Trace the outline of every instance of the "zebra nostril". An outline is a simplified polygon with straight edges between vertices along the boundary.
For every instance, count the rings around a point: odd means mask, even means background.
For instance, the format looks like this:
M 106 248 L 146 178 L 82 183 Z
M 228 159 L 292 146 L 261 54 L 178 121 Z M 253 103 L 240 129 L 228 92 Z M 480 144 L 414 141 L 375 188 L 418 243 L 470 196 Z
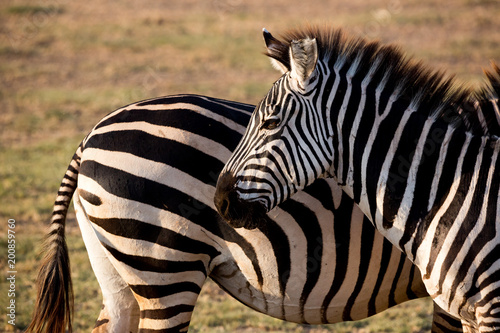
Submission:
M 229 205 L 229 201 L 226 197 L 225 199 L 223 199 L 221 203 L 219 208 L 222 215 L 227 217 L 229 212 L 228 213 Z

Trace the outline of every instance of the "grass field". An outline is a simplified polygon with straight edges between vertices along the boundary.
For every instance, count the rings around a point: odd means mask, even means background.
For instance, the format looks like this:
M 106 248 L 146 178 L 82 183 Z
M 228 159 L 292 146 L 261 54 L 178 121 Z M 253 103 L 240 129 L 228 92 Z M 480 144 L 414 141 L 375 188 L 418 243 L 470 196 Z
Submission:
M 231 0 L 189 1 L 121 0 L 113 1 L 9 0 L 0 3 L 0 153 L 0 331 L 20 331 L 28 324 L 34 301 L 34 285 L 39 249 L 58 186 L 70 159 L 79 142 L 100 118 L 118 107 L 144 98 L 177 93 L 196 93 L 256 104 L 278 76 L 263 55 L 262 27 L 276 33 L 305 22 L 343 26 L 348 32 L 400 45 L 411 54 L 435 68 L 446 69 L 464 83 L 477 85 L 482 83 L 482 68 L 488 68 L 490 60 L 500 60 L 500 2 L 496 0 L 369 0 L 307 1 L 299 0 L 255 1 Z M 284 323 L 256 313 L 228 297 L 212 283 L 207 283 L 195 312 L 191 332 L 424 332 L 430 329 L 431 302 L 427 299 L 409 302 L 364 321 L 316 327 L 310 327 Z M 90 331 L 100 308 L 100 293 L 90 268 L 72 212 L 67 223 L 76 298 L 76 332 Z M 8 325 L 5 311 L 9 301 L 7 277 L 7 223 L 10 218 L 16 220 L 16 326 Z

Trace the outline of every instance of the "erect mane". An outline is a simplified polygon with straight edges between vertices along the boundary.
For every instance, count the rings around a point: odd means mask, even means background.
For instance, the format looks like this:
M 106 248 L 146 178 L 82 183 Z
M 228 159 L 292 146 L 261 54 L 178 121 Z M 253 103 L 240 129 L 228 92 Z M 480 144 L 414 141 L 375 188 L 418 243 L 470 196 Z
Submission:
M 304 27 L 291 29 L 279 35 L 279 41 L 288 47 L 276 47 L 271 51 L 265 53 L 290 68 L 289 47 L 292 41 L 309 38 L 315 38 L 317 42 L 320 61 L 330 64 L 330 69 L 338 61 L 345 62 L 346 69 L 354 62 L 358 63 L 356 73 L 367 73 L 374 66 L 378 66 L 377 70 L 373 72 L 373 80 L 387 80 L 386 89 L 401 89 L 403 97 L 418 107 L 418 111 L 424 114 L 436 116 L 476 134 L 482 134 L 484 124 L 477 123 L 475 115 L 476 111 L 472 108 L 461 108 L 462 103 L 488 99 L 497 98 L 500 94 L 500 70 L 494 65 L 495 73 L 486 73 L 490 86 L 474 91 L 456 82 L 454 76 L 447 75 L 444 71 L 437 71 L 405 55 L 397 45 L 385 45 L 378 41 L 369 41 L 363 38 L 347 36 L 342 29 L 309 25 Z M 463 121 L 469 118 L 473 119 L 470 121 Z
M 496 64 L 492 62 L 491 67 L 492 65 L 492 71 L 483 70 L 487 79 L 485 86 L 484 86 L 475 93 L 477 100 L 492 99 L 500 99 L 500 68 Z

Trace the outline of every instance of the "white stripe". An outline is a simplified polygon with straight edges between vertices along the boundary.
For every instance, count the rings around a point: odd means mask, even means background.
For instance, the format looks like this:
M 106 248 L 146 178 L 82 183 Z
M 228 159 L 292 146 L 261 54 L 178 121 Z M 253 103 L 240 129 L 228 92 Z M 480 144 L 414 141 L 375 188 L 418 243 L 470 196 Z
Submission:
M 439 181 L 441 177 L 443 170 L 444 163 L 447 153 L 450 141 L 452 136 L 454 132 L 454 126 L 448 126 L 443 139 L 440 150 L 435 173 L 434 174 L 430 190 L 430 194 L 428 202 L 427 210 L 430 211 L 434 205 L 437 193 Z
M 342 314 L 345 308 L 345 301 L 349 299 L 353 292 L 356 285 L 357 279 L 348 277 L 357 277 L 359 274 L 359 262 L 349 262 L 345 275 L 347 278 L 343 280 L 341 285 L 338 291 L 332 299 L 327 310 L 327 319 L 342 318 Z M 349 243 L 349 257 L 360 259 L 361 255 L 361 242 Z M 357 239 L 362 239 L 361 230 L 357 225 L 359 223 L 351 223 L 349 233 L 352 240 Z M 361 219 L 361 212 L 353 205 L 352 218 L 358 221 Z M 354 316 L 361 312 L 361 316 L 365 314 L 366 309 L 359 310 L 356 308 L 352 310 Z M 356 217 L 355 212 L 359 214 Z M 373 246 L 376 246 L 376 241 Z M 340 306 L 334 306 L 336 305 L 342 305 Z
M 190 188 L 189 195 L 211 208 L 215 210 L 215 206 L 213 200 L 213 196 L 215 192 L 215 184 L 209 185 L 169 165 L 153 161 L 127 153 L 105 150 L 94 148 L 88 148 L 84 151 L 85 159 L 97 161 L 103 165 L 118 169 L 134 175 L 140 177 L 165 185 L 183 192 Z
M 457 162 L 454 179 L 447 196 L 428 227 L 424 238 L 418 248 L 415 257 L 415 263 L 420 269 L 423 275 L 428 275 L 431 273 L 426 270 L 430 259 L 433 241 L 436 236 L 437 228 L 442 217 L 447 211 L 454 198 L 459 186 L 462 172 L 462 166 L 465 154 L 469 146 L 472 136 L 468 135 L 463 145 L 459 156 Z M 436 284 L 431 286 L 429 281 L 425 284 L 430 294 L 436 294 L 439 288 L 435 280 Z M 436 262 L 433 266 L 438 268 L 441 266 Z M 450 136 L 452 135 L 452 130 L 449 130 Z M 441 305 L 444 310 L 446 307 Z
M 349 80 L 353 78 L 352 78 L 346 77 L 348 85 L 344 96 L 343 103 L 340 108 L 338 116 L 337 121 L 338 145 L 340 147 L 342 147 L 342 136 L 340 135 L 348 103 L 352 87 L 352 82 Z M 334 70 L 337 77 L 340 77 L 340 71 L 343 67 L 345 65 L 346 61 L 345 57 L 339 57 L 339 58 L 334 65 Z M 343 161 L 342 152 L 339 151 L 338 157 L 340 161 L 337 161 L 337 179 L 343 179 L 342 171 L 343 169 Z M 338 89 L 336 89 L 331 91 L 335 93 L 331 95 L 336 95 Z
M 111 218 L 144 220 L 144 216 L 152 217 L 143 223 L 146 223 L 171 230 L 182 235 L 188 235 L 191 239 L 206 243 L 222 252 L 225 241 L 202 227 L 190 221 L 184 217 L 173 213 L 165 209 L 160 209 L 149 205 L 115 196 L 115 195 L 108 192 L 99 184 L 92 179 L 80 174 L 78 187 L 94 194 L 102 199 L 104 205 L 98 206 L 88 205 L 81 199 L 87 214 L 91 216 L 97 216 L 100 218 Z M 185 176 L 177 179 L 181 185 Z M 206 199 L 213 198 L 214 190 L 212 186 L 211 190 L 212 196 Z M 114 207 L 119 207 L 122 209 L 111 209 Z M 197 187 L 185 187 L 193 189 Z
M 186 305 L 194 305 L 199 294 L 189 291 L 183 291 L 175 294 L 157 298 L 146 298 L 137 294 L 134 294 L 139 304 L 143 305 L 144 309 L 160 309 L 166 306 L 172 307 L 172 306 L 188 304 Z
M 192 262 L 200 260 L 204 262 L 209 262 L 210 258 L 208 254 L 183 252 L 179 250 L 147 241 L 127 238 L 108 233 L 107 231 L 94 223 L 91 223 L 97 234 L 102 235 L 99 238 L 101 242 L 114 248 L 127 255 L 138 256 L 157 259 L 160 260 L 170 260 L 174 257 L 176 261 Z
M 357 70 L 361 60 L 361 55 L 356 58 L 356 59 L 351 65 L 351 66 L 346 74 L 347 88 L 344 97 L 343 102 L 340 109 L 337 121 L 338 141 L 338 146 L 342 148 L 344 146 L 342 132 L 343 124 L 347 109 L 348 108 L 353 87 L 352 80 Z M 337 173 L 337 178 L 340 180 L 344 179 L 343 170 L 343 164 L 350 161 L 343 161 L 343 156 L 342 152 L 339 152 L 339 159 Z
M 186 324 L 188 326 L 190 319 L 191 319 L 192 311 L 184 312 L 177 315 L 171 318 L 167 319 L 159 319 L 141 318 L 140 325 L 141 329 L 145 329 L 148 328 L 154 330 L 159 330 L 171 328 L 182 324 Z M 187 327 L 186 328 L 185 332 L 187 331 Z
M 389 178 L 389 172 L 390 166 L 393 161 L 396 152 L 404 129 L 412 113 L 416 110 L 415 106 L 412 101 L 409 108 L 405 111 L 392 140 L 388 151 L 381 169 L 380 175 L 377 183 L 376 210 L 374 220 L 377 229 L 381 231 L 386 230 L 383 226 L 383 210 L 385 194 Z M 396 225 L 391 230 L 384 235 L 393 245 L 399 248 L 398 242 L 404 232 L 404 228 L 399 227 L 397 230 Z M 368 211 L 370 210 L 367 204 Z M 362 209 L 364 208 L 360 205 Z
M 401 91 L 397 89 L 390 96 L 385 109 L 382 114 L 379 114 L 380 96 L 387 83 L 389 75 L 387 73 L 386 75 L 379 84 L 376 89 L 375 96 L 376 94 L 376 111 L 374 123 L 368 138 L 365 150 L 364 150 L 362 158 L 361 173 L 361 177 L 362 185 L 360 201 L 359 205 L 367 217 L 374 223 L 375 223 L 372 216 L 368 202 L 367 189 L 367 180 L 368 160 L 381 123 L 389 114 L 393 104 L 399 97 Z
M 469 246 L 471 246 L 482 228 L 484 227 L 485 219 L 484 211 L 479 216 L 475 226 L 468 235 L 466 240 L 458 253 L 450 253 L 450 249 L 449 245 L 453 244 L 469 210 L 477 208 L 471 206 L 477 184 L 479 180 L 479 173 L 483 157 L 483 154 L 479 153 L 477 158 L 475 167 L 469 187 L 467 190 L 467 194 L 460 210 L 457 216 L 447 234 L 440 252 L 436 261 L 437 269 L 433 269 L 430 279 L 439 279 L 441 273 L 439 268 L 444 260 L 449 257 L 454 260 L 448 271 L 442 286 L 443 296 L 448 300 L 451 289 L 457 273 L 470 249 Z M 467 278 L 460 283 L 455 297 L 451 302 L 449 310 L 453 313 L 458 313 L 458 307 L 463 299 L 462 291 L 470 289 L 472 281 Z M 482 151 L 487 140 L 484 137 L 480 150 Z M 483 202 L 483 208 L 487 200 Z M 489 188 L 489 184 L 487 184 L 487 189 Z
M 499 153 L 498 149 L 496 149 L 493 154 L 488 173 L 488 176 L 486 186 L 484 190 L 485 196 L 482 205 L 480 214 L 474 227 L 470 232 L 468 237 L 463 247 L 456 257 L 444 282 L 450 284 L 454 281 L 455 274 L 461 266 L 462 263 L 466 255 L 470 252 L 470 248 L 465 245 L 472 245 L 480 233 L 487 223 L 494 223 L 493 218 L 486 215 L 488 208 L 488 198 L 490 194 L 491 185 L 494 178 L 496 161 Z M 468 277 L 474 276 L 477 267 L 479 267 L 484 259 L 499 243 L 500 239 L 500 235 L 497 234 L 496 237 L 491 240 L 483 247 L 479 253 L 476 253 L 475 258 L 469 270 L 465 276 Z M 480 285 L 488 277 L 493 273 L 500 269 L 500 260 L 497 261 L 491 265 L 487 271 L 480 275 L 475 283 L 476 285 Z M 466 283 L 461 282 L 459 286 L 458 291 L 455 297 L 460 301 L 463 296 L 461 291 L 470 289 L 472 281 L 466 278 Z M 497 201 L 497 212 L 500 211 L 500 197 Z M 485 295 L 482 289 L 481 294 L 477 300 L 478 302 L 481 296 Z M 488 144 L 485 139 L 483 137 L 483 144 Z M 473 300 L 468 303 L 474 303 L 474 300 Z M 483 161 L 479 160 L 479 165 Z M 471 209 L 475 209 L 475 207 L 470 207 Z
M 416 187 L 417 175 L 422 158 L 423 152 L 430 128 L 435 121 L 435 117 L 431 117 L 426 120 L 423 127 L 413 156 L 411 165 L 408 174 L 406 182 L 405 191 L 396 216 L 393 227 L 397 230 L 404 230 L 408 221 L 408 216 L 413 203 L 415 187 Z M 415 258 L 411 258 L 411 247 L 413 242 L 412 238 L 405 246 L 405 252 L 411 261 Z
M 316 238 L 307 240 L 311 244 L 317 244 L 312 254 L 313 256 L 308 258 L 309 262 L 301 263 L 302 270 L 306 270 L 308 265 L 313 269 L 320 270 L 319 278 L 305 302 L 304 307 L 304 317 L 307 322 L 312 323 L 321 323 L 320 311 L 323 301 L 329 290 L 335 274 L 335 269 L 329 265 L 334 261 L 330 259 L 336 257 L 336 244 L 334 232 L 334 223 L 351 223 L 351 221 L 347 221 L 347 216 L 337 217 L 338 221 L 335 220 L 335 215 L 329 210 L 324 208 L 321 202 L 316 198 L 311 196 L 305 192 L 299 192 L 292 198 L 299 202 L 315 213 L 321 229 L 321 238 L 319 234 Z M 287 307 L 292 307 L 295 305 L 290 301 L 286 302 Z M 355 220 L 355 225 L 361 228 L 360 220 Z M 284 221 L 280 223 L 286 228 L 287 221 Z M 306 279 L 306 271 L 302 272 Z M 320 242 L 323 246 L 320 252 Z M 295 307 L 299 306 L 296 302 Z
M 115 259 L 106 249 L 104 249 L 115 268 L 128 284 L 137 285 L 166 285 L 181 282 L 191 282 L 201 286 L 207 278 L 204 273 L 200 271 L 189 271 L 174 273 L 161 272 L 141 271 Z
M 450 267 L 449 273 L 453 274 L 450 282 L 450 275 L 448 274 L 443 284 L 439 287 L 438 282 L 442 273 L 440 268 L 446 259 L 450 256 L 454 257 L 459 255 L 459 253 L 450 253 L 451 246 L 456 238 L 473 198 L 474 190 L 477 184 L 480 165 L 482 158 L 481 153 L 476 159 L 474 172 L 465 198 L 460 210 L 456 218 L 448 229 L 445 239 L 442 242 L 442 246 L 437 256 L 429 278 L 424 281 L 430 293 L 436 293 L 441 286 L 442 294 L 434 299 L 440 307 L 449 311 L 453 314 L 457 315 L 457 308 L 458 304 L 454 303 L 448 304 L 448 301 L 451 290 L 450 288 L 456 271 Z M 447 212 L 442 208 L 448 205 L 453 201 L 454 197 L 449 198 L 451 193 L 455 194 L 459 185 L 462 173 L 462 164 L 466 151 L 465 147 L 469 145 L 472 135 L 467 132 L 467 140 L 462 151 L 457 169 L 455 175 L 455 180 L 448 196 L 444 204 L 436 215 L 432 223 Z M 436 256 L 436 253 L 429 253 L 429 256 Z M 464 254 L 461 250 L 460 253 Z
M 353 164 L 354 158 L 353 156 L 354 152 L 354 145 L 359 129 L 360 122 L 362 118 L 363 112 L 365 108 L 366 98 L 367 93 L 366 93 L 368 85 L 369 85 L 373 76 L 373 65 L 371 70 L 368 74 L 363 80 L 361 84 L 361 97 L 351 131 L 349 137 L 349 168 L 348 173 L 346 177 L 346 187 L 344 187 L 345 191 L 352 197 L 353 197 L 352 189 L 354 184 L 353 174 L 354 168 Z

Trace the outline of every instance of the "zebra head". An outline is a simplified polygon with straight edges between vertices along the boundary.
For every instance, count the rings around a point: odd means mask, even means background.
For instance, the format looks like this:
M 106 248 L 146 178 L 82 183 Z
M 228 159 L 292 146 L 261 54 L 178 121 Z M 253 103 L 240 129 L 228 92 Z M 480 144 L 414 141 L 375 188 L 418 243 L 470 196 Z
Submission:
M 233 226 L 251 228 L 256 227 L 263 219 L 263 215 L 298 191 L 304 188 L 318 178 L 330 174 L 330 166 L 332 162 L 332 149 L 331 145 L 332 131 L 328 117 L 322 110 L 319 94 L 327 68 L 321 64 L 316 38 L 302 38 L 286 43 L 277 40 L 264 29 L 264 37 L 267 47 L 267 54 L 271 59 L 272 64 L 284 74 L 276 81 L 267 95 L 255 109 L 245 134 L 219 176 L 215 198 L 215 204 L 220 214 Z

